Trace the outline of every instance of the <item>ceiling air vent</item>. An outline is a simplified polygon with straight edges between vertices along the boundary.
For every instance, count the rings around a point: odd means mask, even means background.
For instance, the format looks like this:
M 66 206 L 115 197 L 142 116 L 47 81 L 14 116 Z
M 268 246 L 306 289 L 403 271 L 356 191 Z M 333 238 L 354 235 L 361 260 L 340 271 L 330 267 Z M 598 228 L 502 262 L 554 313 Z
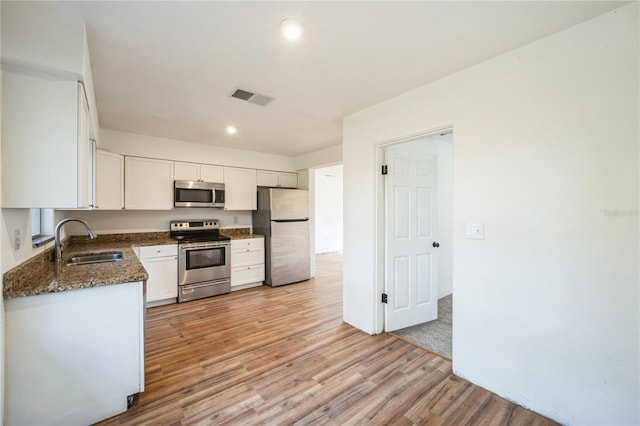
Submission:
M 239 99 L 262 106 L 265 106 L 272 102 L 275 98 L 264 95 L 251 92 L 241 89 L 236 89 L 231 96 L 232 97 Z

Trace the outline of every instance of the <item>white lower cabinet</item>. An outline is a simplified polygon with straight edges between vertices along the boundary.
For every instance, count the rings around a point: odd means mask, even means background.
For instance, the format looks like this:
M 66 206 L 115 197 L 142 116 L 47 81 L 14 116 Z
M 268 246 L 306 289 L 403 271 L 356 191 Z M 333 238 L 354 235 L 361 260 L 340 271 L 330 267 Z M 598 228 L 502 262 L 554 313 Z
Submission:
M 157 306 L 166 304 L 175 303 L 178 295 L 178 290 L 177 286 L 178 278 L 178 264 L 177 245 L 173 244 L 169 245 L 160 245 L 139 247 L 139 255 L 141 262 L 149 275 L 146 288 L 146 301 L 147 307 Z
M 263 285 L 265 273 L 265 263 L 264 238 L 248 238 L 250 239 L 231 240 L 231 291 Z
M 4 422 L 8 425 L 43 425 L 47 424 L 72 425 L 93 424 L 127 410 L 127 396 L 144 391 L 144 307 L 142 282 L 133 282 L 5 300 L 5 373 Z

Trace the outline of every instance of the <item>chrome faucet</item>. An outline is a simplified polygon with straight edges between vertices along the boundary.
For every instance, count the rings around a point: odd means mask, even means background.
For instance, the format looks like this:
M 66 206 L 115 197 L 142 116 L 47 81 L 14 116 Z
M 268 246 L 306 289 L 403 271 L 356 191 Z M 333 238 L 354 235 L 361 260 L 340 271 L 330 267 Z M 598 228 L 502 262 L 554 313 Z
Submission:
M 62 261 L 62 249 L 60 239 L 60 230 L 62 226 L 66 223 L 73 221 L 77 221 L 84 225 L 87 231 L 88 235 L 90 239 L 95 239 L 96 235 L 89 226 L 87 222 L 81 219 L 75 218 L 64 218 L 58 222 L 55 228 L 54 234 L 55 240 L 55 246 L 53 260 L 58 262 Z

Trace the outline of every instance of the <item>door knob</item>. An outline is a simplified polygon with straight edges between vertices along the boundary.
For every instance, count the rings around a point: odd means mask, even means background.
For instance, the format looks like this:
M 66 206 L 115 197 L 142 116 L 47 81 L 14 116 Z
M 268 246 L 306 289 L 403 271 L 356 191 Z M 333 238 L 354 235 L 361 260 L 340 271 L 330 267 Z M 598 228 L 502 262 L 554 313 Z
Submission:
M 437 242 L 433 242 L 432 246 L 435 248 L 439 247 L 441 245 Z

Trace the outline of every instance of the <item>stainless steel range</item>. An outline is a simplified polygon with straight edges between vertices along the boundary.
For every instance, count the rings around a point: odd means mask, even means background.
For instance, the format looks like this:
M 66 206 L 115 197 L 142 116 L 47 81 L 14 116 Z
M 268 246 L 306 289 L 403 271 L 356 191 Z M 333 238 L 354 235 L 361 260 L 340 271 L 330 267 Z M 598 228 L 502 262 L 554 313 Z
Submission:
M 170 221 L 170 237 L 179 241 L 178 274 L 178 302 L 184 302 L 222 294 L 230 292 L 230 238 L 219 234 L 219 221 L 215 219 L 204 219 L 193 221 Z

